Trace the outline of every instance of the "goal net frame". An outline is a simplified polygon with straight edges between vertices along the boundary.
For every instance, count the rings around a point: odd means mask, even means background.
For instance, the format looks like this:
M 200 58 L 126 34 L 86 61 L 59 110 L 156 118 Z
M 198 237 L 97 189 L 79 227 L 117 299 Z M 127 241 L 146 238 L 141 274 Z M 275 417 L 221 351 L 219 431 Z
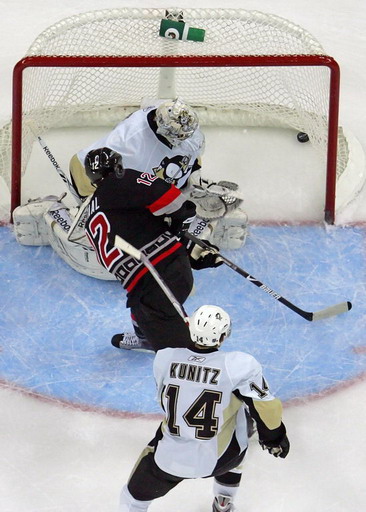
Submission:
M 208 56 L 204 55 L 188 56 L 184 55 L 146 56 L 132 55 L 130 56 L 32 56 L 24 58 L 16 64 L 13 75 L 12 158 L 11 213 L 20 204 L 21 198 L 22 143 L 23 129 L 23 73 L 27 68 L 40 67 L 84 67 L 88 68 L 121 67 L 156 67 L 160 68 L 193 67 L 229 67 L 278 66 L 284 67 L 299 66 L 324 66 L 330 69 L 329 89 L 328 140 L 324 220 L 328 223 L 333 224 L 335 219 L 335 206 L 337 171 L 338 117 L 339 107 L 340 73 L 339 66 L 333 57 L 322 55 L 259 55 L 255 56 L 241 55 L 222 56 L 218 55 Z
M 358 142 L 338 125 L 340 85 L 340 69 L 335 59 L 327 54 L 317 40 L 303 28 L 275 15 L 240 9 L 193 9 L 175 10 L 123 8 L 87 12 L 60 21 L 39 35 L 29 49 L 26 56 L 15 65 L 13 75 L 13 105 L 12 122 L 0 129 L 0 171 L 11 190 L 11 214 L 21 201 L 22 178 L 35 140 L 52 128 L 113 126 L 142 105 L 143 99 L 162 99 L 180 96 L 197 111 L 201 125 L 272 127 L 287 128 L 308 133 L 311 144 L 319 153 L 326 169 L 324 200 L 324 218 L 327 223 L 333 224 L 341 202 L 343 207 L 353 199 L 364 183 L 364 156 Z M 159 26 L 163 19 L 183 21 L 206 31 L 204 43 L 161 37 Z M 356 164 L 351 157 L 351 153 L 356 155 Z

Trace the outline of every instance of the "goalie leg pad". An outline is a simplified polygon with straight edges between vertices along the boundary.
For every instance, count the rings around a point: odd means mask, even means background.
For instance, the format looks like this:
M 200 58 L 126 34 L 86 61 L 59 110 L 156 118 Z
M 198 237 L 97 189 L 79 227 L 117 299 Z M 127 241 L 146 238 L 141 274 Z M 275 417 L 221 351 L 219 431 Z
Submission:
M 208 238 L 210 242 L 222 249 L 226 249 L 230 250 L 234 249 L 238 249 L 244 245 L 248 234 L 248 217 L 246 213 L 238 207 L 232 212 L 226 215 L 226 216 L 211 223 L 212 229 L 210 237 Z
M 75 242 L 69 241 L 68 237 L 69 233 L 57 222 L 51 212 L 46 212 L 45 219 L 49 243 L 57 254 L 70 266 L 75 270 L 82 274 L 99 279 L 106 280 L 116 280 L 115 276 L 109 272 L 98 262 L 95 251 L 90 244 L 86 246 L 85 241 L 81 244 Z
M 74 222 L 83 224 L 79 214 L 84 214 L 85 208 L 68 209 L 62 201 L 64 195 L 59 198 L 55 196 L 50 196 L 40 199 L 31 200 L 26 204 L 18 207 L 13 211 L 14 231 L 17 240 L 20 244 L 36 246 L 45 245 L 51 245 L 54 251 L 71 267 L 82 274 L 105 280 L 116 280 L 115 276 L 108 272 L 97 260 L 96 253 L 86 238 L 83 226 L 74 226 Z M 69 241 L 69 235 L 75 234 L 75 241 Z M 79 227 L 78 232 L 74 227 Z
M 202 218 L 196 216 L 195 218 L 190 225 L 188 231 L 190 232 L 197 237 L 200 238 L 204 239 L 208 239 L 210 235 L 212 230 L 211 227 L 209 220 L 206 220 Z
M 64 207 L 61 201 L 63 199 L 55 196 L 46 196 L 48 197 L 31 200 L 27 204 L 19 206 L 13 211 L 14 231 L 17 242 L 23 245 L 40 246 L 45 245 L 49 245 L 48 234 L 47 228 L 44 216 L 47 211 L 53 207 L 55 211 L 60 208 Z

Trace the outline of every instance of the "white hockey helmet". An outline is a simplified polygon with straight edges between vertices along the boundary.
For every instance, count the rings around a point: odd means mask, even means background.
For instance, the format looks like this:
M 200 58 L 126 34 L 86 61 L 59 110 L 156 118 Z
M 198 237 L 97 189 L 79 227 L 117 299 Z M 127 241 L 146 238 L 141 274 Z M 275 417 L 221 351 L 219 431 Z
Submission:
M 187 104 L 182 99 L 176 98 L 177 99 L 165 101 L 157 107 L 156 112 L 157 133 L 166 138 L 173 146 L 177 146 L 183 141 L 192 136 L 199 124 L 198 117 L 194 110 Z
M 189 324 L 192 341 L 198 346 L 207 347 L 219 347 L 226 337 L 230 336 L 231 330 L 231 320 L 229 315 L 220 307 L 212 305 L 204 305 L 197 309 L 189 319 Z

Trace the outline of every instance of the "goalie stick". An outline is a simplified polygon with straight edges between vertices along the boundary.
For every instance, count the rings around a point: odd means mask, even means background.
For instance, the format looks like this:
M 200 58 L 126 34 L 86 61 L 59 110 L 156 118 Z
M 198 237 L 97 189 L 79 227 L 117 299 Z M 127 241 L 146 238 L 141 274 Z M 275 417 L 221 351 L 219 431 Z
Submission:
M 167 297 L 183 320 L 188 326 L 189 319 L 183 307 L 176 298 L 168 286 L 155 268 L 147 257 L 140 250 L 136 248 L 118 235 L 116 235 L 114 241 L 114 246 L 126 253 L 142 262 L 149 271 L 155 280 Z
M 222 255 L 219 252 L 218 254 L 225 264 L 233 270 L 245 278 L 268 294 L 305 319 L 309 321 L 315 321 L 335 316 L 348 311 L 353 307 L 350 301 L 342 302 L 321 310 L 314 312 L 307 312 L 295 305 L 250 274 Z M 185 236 L 189 239 L 203 248 L 210 250 L 211 248 L 202 240 L 194 236 L 192 233 L 186 232 Z
M 62 169 L 61 169 L 52 153 L 47 145 L 43 139 L 39 136 L 37 136 L 38 141 L 44 152 L 49 159 L 59 175 L 64 182 L 67 186 L 70 192 L 77 202 L 78 206 L 81 204 L 81 200 L 73 186 Z

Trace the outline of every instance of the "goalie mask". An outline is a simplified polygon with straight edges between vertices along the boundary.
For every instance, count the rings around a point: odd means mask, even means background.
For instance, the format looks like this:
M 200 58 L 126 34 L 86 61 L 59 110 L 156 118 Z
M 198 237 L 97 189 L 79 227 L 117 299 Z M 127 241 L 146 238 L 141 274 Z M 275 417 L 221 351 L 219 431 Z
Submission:
M 87 176 L 93 184 L 99 184 L 97 183 L 109 174 L 114 172 L 118 178 L 123 176 L 122 156 L 117 152 L 106 147 L 90 150 L 85 159 L 85 168 Z
M 196 310 L 189 320 L 189 325 L 192 341 L 197 345 L 203 347 L 219 347 L 226 337 L 230 336 L 231 330 L 231 322 L 230 317 L 221 307 L 210 305 L 204 305 Z
M 178 98 L 174 100 L 167 101 L 158 106 L 156 113 L 157 133 L 161 135 L 169 141 L 172 146 L 176 146 L 193 135 L 198 126 L 198 116 L 190 106 Z

